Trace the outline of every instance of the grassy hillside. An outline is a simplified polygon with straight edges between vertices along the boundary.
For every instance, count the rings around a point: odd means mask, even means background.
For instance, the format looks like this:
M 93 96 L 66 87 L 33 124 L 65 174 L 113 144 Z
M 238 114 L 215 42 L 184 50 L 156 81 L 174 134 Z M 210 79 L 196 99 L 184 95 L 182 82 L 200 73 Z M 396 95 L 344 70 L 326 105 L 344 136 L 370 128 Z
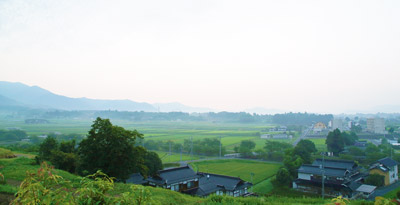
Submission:
M 206 198 L 195 197 L 160 188 L 146 187 L 143 189 L 148 191 L 150 198 L 154 204 L 329 204 L 332 200 L 326 199 L 301 197 L 297 198 L 283 197 L 260 197 L 236 198 L 224 196 L 210 196 Z M 40 166 L 34 164 L 34 160 L 23 157 L 22 158 L 6 159 L 0 159 L 0 164 L 3 168 L 0 170 L 5 176 L 7 184 L 3 185 L 0 185 L 0 200 L 6 204 L 13 198 L 12 194 L 16 192 L 19 184 L 25 177 L 27 172 L 36 173 Z M 115 183 L 110 191 L 106 193 L 108 196 L 121 197 L 124 193 L 132 191 L 131 184 Z M 59 170 L 54 170 L 54 174 L 59 175 L 72 182 L 74 188 L 70 191 L 80 188 L 80 182 L 81 178 L 72 174 Z M 351 201 L 350 204 L 373 204 L 373 202 L 359 201 Z M 247 166 L 257 167 L 258 166 L 263 166 L 256 163 L 247 162 Z M 226 162 L 233 165 L 239 163 L 234 160 L 231 162 Z M 132 195 L 132 201 L 139 196 Z M 136 186 L 136 188 L 142 189 L 141 186 Z

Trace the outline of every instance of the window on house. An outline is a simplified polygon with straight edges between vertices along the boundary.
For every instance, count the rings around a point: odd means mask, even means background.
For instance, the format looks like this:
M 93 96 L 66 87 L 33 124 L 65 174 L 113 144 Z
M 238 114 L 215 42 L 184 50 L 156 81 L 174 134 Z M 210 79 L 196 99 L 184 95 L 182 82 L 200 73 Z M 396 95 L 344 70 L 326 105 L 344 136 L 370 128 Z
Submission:
M 187 188 L 189 189 L 194 187 L 194 182 L 193 181 L 189 181 L 187 184 Z
M 171 190 L 174 191 L 179 191 L 179 184 L 175 184 L 177 185 L 171 185 Z

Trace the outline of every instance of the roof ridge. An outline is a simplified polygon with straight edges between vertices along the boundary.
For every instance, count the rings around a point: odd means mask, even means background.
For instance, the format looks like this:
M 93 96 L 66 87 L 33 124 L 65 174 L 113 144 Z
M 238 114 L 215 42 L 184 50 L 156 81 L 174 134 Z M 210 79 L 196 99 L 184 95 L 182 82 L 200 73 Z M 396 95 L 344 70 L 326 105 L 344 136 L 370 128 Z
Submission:
M 325 159 L 323 160 L 326 161 L 333 161 L 338 162 L 351 163 L 355 163 L 355 162 L 351 160 L 347 160 L 335 159 Z M 323 159 L 319 158 L 318 158 L 316 159 L 315 160 L 315 161 L 320 160 L 322 161 Z
M 349 169 L 343 168 L 334 167 L 324 166 L 324 170 L 325 168 L 334 169 L 343 170 L 347 170 Z M 321 166 L 317 165 L 312 165 L 307 164 L 303 165 L 300 166 L 304 166 L 313 167 L 319 168 Z
M 224 175 L 210 173 L 202 172 L 198 172 L 199 174 L 203 174 L 214 175 L 228 178 L 232 178 L 242 180 L 240 177 L 236 177 Z
M 178 167 L 167 168 L 162 170 L 159 170 L 160 174 L 161 172 L 165 172 L 177 170 L 181 169 L 188 168 L 192 170 L 194 169 L 191 169 L 187 164 L 186 166 Z

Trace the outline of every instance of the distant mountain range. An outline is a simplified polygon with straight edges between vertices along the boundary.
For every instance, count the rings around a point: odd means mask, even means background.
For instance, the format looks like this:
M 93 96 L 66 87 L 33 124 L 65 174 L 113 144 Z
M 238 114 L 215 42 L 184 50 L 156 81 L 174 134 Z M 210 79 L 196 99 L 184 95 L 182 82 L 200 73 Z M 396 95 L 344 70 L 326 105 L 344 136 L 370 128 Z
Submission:
M 0 81 L 0 107 L 7 108 L 31 108 L 48 109 L 71 110 L 113 110 L 126 111 L 165 112 L 179 111 L 182 112 L 209 112 L 213 109 L 191 107 L 178 103 L 158 103 L 153 105 L 148 103 L 138 102 L 127 100 L 106 100 L 82 98 L 72 98 L 60 95 L 58 95 L 37 86 L 30 86 L 16 82 L 17 83 L 12 82 Z

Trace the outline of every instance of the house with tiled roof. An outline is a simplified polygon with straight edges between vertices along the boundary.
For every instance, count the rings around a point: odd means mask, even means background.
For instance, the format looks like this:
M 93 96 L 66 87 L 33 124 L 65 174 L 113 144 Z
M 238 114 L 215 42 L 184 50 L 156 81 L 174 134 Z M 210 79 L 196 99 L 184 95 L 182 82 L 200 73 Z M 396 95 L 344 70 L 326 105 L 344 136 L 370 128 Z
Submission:
M 369 172 L 371 174 L 378 174 L 384 176 L 384 182 L 385 186 L 395 183 L 397 180 L 398 182 L 398 163 L 394 160 L 388 157 L 381 159 L 370 165 Z
M 158 171 L 156 175 L 147 179 L 150 186 L 160 187 L 170 189 L 174 191 L 183 192 L 190 192 L 198 188 L 199 184 L 199 180 L 200 176 L 189 166 L 183 166 L 185 167 L 171 168 Z
M 234 177 L 200 172 L 196 172 L 189 166 L 182 167 L 166 169 L 158 171 L 157 175 L 147 179 L 149 185 L 151 186 L 160 187 L 192 195 L 203 196 L 207 196 L 211 194 L 224 195 L 235 196 L 233 197 L 249 195 L 249 190 L 252 185 L 251 183 L 244 181 L 237 177 Z
M 198 175 L 200 176 L 199 187 L 194 195 L 201 196 L 206 196 L 214 193 L 218 195 L 223 195 L 223 194 L 236 197 L 240 196 L 244 196 L 249 194 L 249 190 L 252 184 L 243 180 L 238 177 L 233 177 L 229 176 L 206 173 L 199 172 Z
M 322 184 L 322 177 L 324 176 L 325 195 L 335 197 L 341 195 L 348 198 L 353 198 L 360 194 L 356 191 L 362 184 L 362 182 L 366 175 L 360 172 L 360 168 L 358 166 L 354 161 L 325 159 L 325 160 L 320 159 L 316 159 L 312 164 L 303 164 L 298 170 L 298 178 L 293 181 L 293 188 L 300 191 L 313 193 L 317 194 L 321 194 Z

